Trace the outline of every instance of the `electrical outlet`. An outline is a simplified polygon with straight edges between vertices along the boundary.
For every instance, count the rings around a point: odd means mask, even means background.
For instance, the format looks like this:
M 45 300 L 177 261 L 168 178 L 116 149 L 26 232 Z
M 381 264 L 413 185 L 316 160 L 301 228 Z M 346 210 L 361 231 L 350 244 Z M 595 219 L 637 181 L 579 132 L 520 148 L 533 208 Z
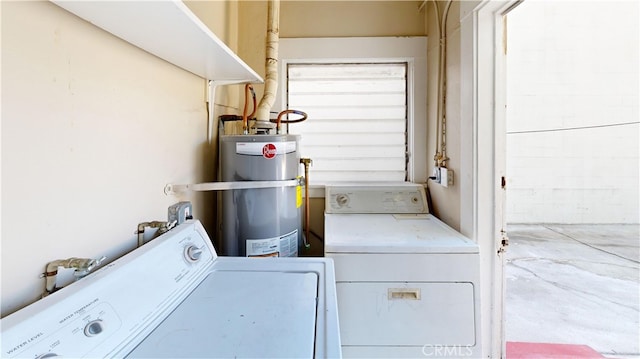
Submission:
M 432 177 L 429 178 L 432 179 L 433 182 L 437 183 L 441 183 L 441 174 L 440 167 L 434 167 Z
M 453 170 L 450 170 L 444 167 L 440 167 L 440 183 L 445 187 L 453 186 L 454 182 L 454 174 Z

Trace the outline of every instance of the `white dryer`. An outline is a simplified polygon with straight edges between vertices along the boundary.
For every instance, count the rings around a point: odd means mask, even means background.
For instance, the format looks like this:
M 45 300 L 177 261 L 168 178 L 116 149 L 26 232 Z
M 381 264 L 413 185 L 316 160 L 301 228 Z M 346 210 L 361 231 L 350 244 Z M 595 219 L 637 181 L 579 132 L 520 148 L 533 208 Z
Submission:
M 1 358 L 103 358 L 107 357 L 160 358 L 320 358 L 341 357 L 333 265 L 329 258 L 260 258 L 218 257 L 207 234 L 198 221 L 188 221 L 88 276 L 1 320 Z
M 325 199 L 325 256 L 334 259 L 336 275 L 341 338 L 343 357 L 480 357 L 479 284 L 479 248 L 477 244 L 454 230 L 429 213 L 423 186 L 409 183 L 388 184 L 327 185 Z

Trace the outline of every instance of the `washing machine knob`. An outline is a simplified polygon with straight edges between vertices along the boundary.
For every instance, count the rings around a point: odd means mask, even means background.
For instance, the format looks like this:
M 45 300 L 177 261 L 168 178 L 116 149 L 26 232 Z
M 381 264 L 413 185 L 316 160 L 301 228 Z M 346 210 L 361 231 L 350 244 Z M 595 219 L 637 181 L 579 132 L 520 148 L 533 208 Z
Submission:
M 336 197 L 336 201 L 339 207 L 342 207 L 348 204 L 349 198 L 346 194 L 338 194 Z
M 191 262 L 195 262 L 199 260 L 201 258 L 203 251 L 199 248 L 194 245 L 189 245 L 185 250 L 185 256 L 187 260 Z
M 94 320 L 90 322 L 85 326 L 84 331 L 85 336 L 90 337 L 96 336 L 97 335 L 103 332 L 104 328 L 102 320 L 98 319 L 99 320 Z

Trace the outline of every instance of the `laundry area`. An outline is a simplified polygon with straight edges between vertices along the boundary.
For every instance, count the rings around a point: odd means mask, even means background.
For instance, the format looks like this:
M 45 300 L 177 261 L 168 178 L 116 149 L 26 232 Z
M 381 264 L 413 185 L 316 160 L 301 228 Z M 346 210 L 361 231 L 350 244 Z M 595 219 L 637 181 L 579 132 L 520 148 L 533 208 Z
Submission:
M 574 320 L 608 302 L 616 304 L 615 321 L 638 312 L 627 292 L 638 287 L 626 282 L 622 292 L 603 297 L 547 277 L 585 275 L 570 270 L 589 267 L 586 281 L 593 283 L 612 268 L 622 282 L 632 277 L 639 258 L 623 258 L 638 227 L 627 232 L 622 253 L 615 244 L 577 240 L 570 228 L 507 227 L 504 216 L 506 183 L 503 153 L 505 106 L 499 70 L 502 15 L 520 1 L 99 1 L 2 1 L 2 235 L 0 349 L 2 358 L 450 358 L 525 358 L 528 348 L 514 356 L 510 343 L 566 340 L 539 326 L 542 336 L 529 336 L 540 310 L 550 313 L 552 308 L 530 308 L 530 297 L 567 288 L 589 298 L 592 303 L 548 320 Z M 538 229 L 556 237 L 585 261 L 555 258 L 552 246 L 535 254 Z M 622 335 L 588 343 L 606 356 L 636 352 L 638 347 L 613 345 L 618 339 L 630 340 L 634 330 L 625 325 Z M 564 265 L 562 276 L 545 264 Z M 578 343 L 591 333 L 571 333 Z M 586 252 L 597 255 L 587 265 Z

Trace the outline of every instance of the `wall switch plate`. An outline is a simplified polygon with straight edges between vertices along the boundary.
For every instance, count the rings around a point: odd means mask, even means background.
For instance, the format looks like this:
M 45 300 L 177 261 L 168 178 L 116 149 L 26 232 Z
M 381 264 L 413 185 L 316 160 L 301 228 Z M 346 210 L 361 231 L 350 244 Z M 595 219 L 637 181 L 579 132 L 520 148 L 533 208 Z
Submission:
M 453 186 L 454 182 L 454 174 L 453 170 L 450 170 L 444 167 L 440 167 L 440 183 L 445 187 Z

